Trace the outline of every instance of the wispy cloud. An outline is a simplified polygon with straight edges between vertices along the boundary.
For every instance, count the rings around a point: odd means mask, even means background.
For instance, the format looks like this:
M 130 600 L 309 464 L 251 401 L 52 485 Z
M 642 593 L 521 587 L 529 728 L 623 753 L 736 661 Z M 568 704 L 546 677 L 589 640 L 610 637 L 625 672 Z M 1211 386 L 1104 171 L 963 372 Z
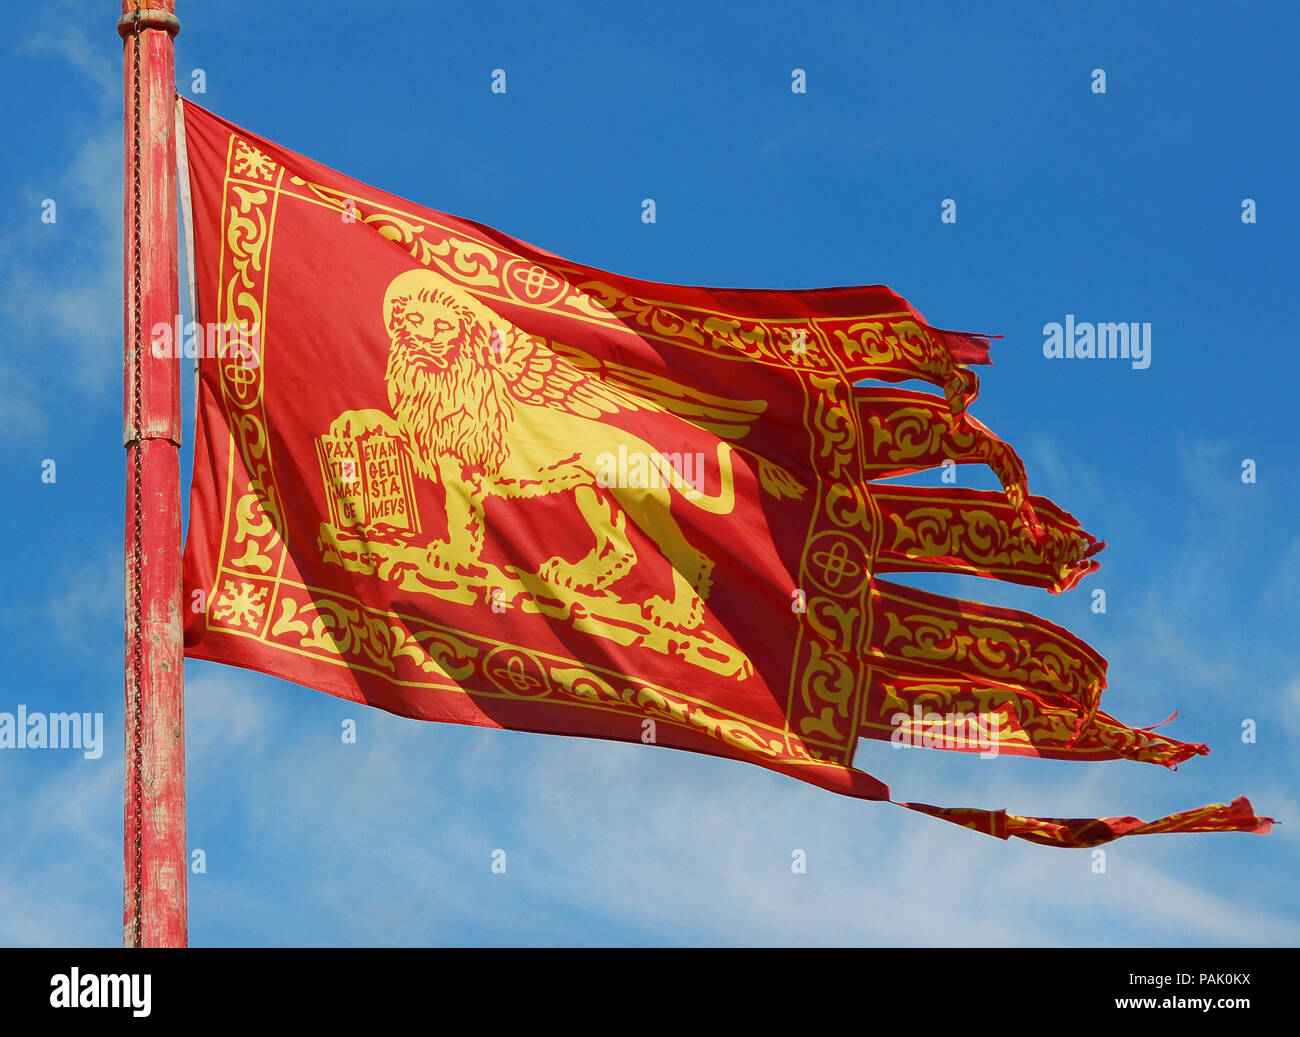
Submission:
M 117 129 L 101 128 L 86 133 L 67 167 L 50 177 L 51 187 L 30 190 L 32 212 L 38 212 L 43 189 L 56 202 L 58 224 L 46 228 L 34 220 L 30 227 L 7 235 L 0 250 L 6 283 L 0 301 L 12 338 L 23 347 L 9 358 L 29 383 L 41 385 L 43 399 L 58 398 L 51 383 L 60 383 L 83 396 L 93 396 L 115 387 L 120 366 L 121 308 L 121 145 Z M 69 252 L 68 239 L 76 243 Z
M 44 57 L 55 57 L 65 62 L 82 75 L 94 88 L 95 95 L 105 109 L 112 109 L 119 103 L 121 88 L 120 74 L 114 62 L 109 56 L 112 50 L 92 41 L 85 27 L 89 24 L 101 28 L 100 8 L 79 0 L 54 0 L 41 5 L 40 23 L 45 26 L 57 26 L 57 30 L 41 29 L 21 41 L 18 46 L 19 53 Z
M 328 699 L 306 724 L 290 708 L 307 692 L 225 671 L 191 684 L 207 702 L 190 719 L 217 771 L 192 769 L 190 781 L 245 814 L 248 841 L 224 850 L 275 870 L 260 881 L 232 859 L 193 883 L 197 931 L 221 931 L 213 919 L 266 900 L 268 914 L 247 916 L 239 931 L 271 943 L 591 943 L 594 933 L 620 933 L 632 943 L 850 945 L 1031 944 L 1110 943 L 1281 943 L 1299 935 L 1292 924 L 1238 903 L 1169 870 L 1178 853 L 1116 844 L 1110 874 L 1094 875 L 1090 855 L 994 841 L 883 805 L 843 799 L 743 765 L 650 748 L 417 724 Z M 1065 817 L 1123 799 L 1123 776 L 1087 769 L 1074 781 L 1027 786 L 989 766 L 977 801 L 1029 809 L 1050 801 Z M 213 758 L 209 724 L 223 725 L 221 702 L 239 717 L 248 698 L 277 704 L 257 721 L 268 737 L 249 737 L 249 720 L 236 720 Z M 971 806 L 969 782 L 932 785 L 925 791 Z M 361 721 L 358 744 L 341 743 L 338 723 L 346 715 Z M 293 875 L 291 901 L 270 904 L 288 873 Z M 493 849 L 507 852 L 506 875 L 491 872 Z M 906 762 L 923 769 L 940 755 L 916 751 Z M 806 875 L 790 869 L 795 849 L 807 853 Z M 224 873 L 242 867 L 242 883 Z
M 71 67 L 80 74 L 99 114 L 66 126 L 66 139 L 75 142 L 62 167 L 39 161 L 29 164 L 27 184 L 18 190 L 30 207 L 31 221 L 9 224 L 0 242 L 0 314 L 6 322 L 12 348 L 0 362 L 0 402 L 14 419 L 4 422 L 4 435 L 13 439 L 44 435 L 55 422 L 39 401 L 67 398 L 60 388 L 91 399 L 116 387 L 121 323 L 121 169 L 120 86 L 115 75 L 113 56 L 121 51 L 111 45 L 92 44 L 83 27 L 99 13 L 83 2 L 66 2 L 42 9 L 41 26 L 58 25 L 57 33 L 42 27 L 17 46 L 19 56 L 45 58 Z M 55 224 L 39 219 L 45 199 L 55 202 Z
M 61 569 L 54 589 L 41 608 L 63 650 L 100 657 L 106 652 L 121 648 L 122 625 L 124 612 L 122 548 L 101 547 L 97 552 L 87 552 L 85 557 Z

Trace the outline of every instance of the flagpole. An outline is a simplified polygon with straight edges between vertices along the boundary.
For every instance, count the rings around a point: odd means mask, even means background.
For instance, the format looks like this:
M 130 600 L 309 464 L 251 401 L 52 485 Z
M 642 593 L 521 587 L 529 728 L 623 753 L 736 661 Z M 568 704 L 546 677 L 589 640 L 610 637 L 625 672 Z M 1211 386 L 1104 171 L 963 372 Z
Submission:
M 152 355 L 150 330 L 160 323 L 173 326 L 178 305 L 173 38 L 179 29 L 174 0 L 122 0 L 118 31 L 124 42 L 124 441 L 127 453 L 125 553 L 126 622 L 125 717 L 124 880 L 123 942 L 126 947 L 187 945 L 186 845 L 179 447 L 180 441 L 180 363 Z

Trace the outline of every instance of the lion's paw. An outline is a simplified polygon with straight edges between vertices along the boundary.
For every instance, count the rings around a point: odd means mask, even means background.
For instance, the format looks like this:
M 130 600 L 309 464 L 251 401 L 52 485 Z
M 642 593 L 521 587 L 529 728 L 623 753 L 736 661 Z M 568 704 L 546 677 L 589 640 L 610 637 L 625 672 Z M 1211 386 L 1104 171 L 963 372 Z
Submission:
M 356 437 L 368 432 L 381 432 L 392 435 L 400 434 L 395 419 L 386 412 L 374 409 L 344 411 L 330 424 L 329 435 L 338 438 Z
M 432 570 L 449 573 L 454 571 L 456 559 L 448 554 L 441 552 L 436 545 L 431 545 L 425 553 L 425 566 Z
M 584 588 L 590 586 L 590 575 L 576 571 L 572 564 L 564 559 L 556 556 L 547 560 L 537 571 L 537 576 L 550 585 L 558 588 L 573 589 Z
M 685 631 L 694 630 L 702 624 L 704 616 L 703 601 L 697 598 L 687 605 L 661 597 L 656 596 L 648 600 L 642 608 L 643 616 L 659 627 L 671 627 Z

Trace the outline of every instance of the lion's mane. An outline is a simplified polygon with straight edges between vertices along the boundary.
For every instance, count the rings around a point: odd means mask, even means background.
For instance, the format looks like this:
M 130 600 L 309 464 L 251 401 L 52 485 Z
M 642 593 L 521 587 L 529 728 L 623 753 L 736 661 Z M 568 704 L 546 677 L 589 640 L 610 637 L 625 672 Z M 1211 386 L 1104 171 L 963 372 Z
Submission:
M 403 323 L 404 305 L 412 296 L 389 298 L 389 329 L 392 341 L 385 375 L 390 406 L 410 439 L 416 466 L 427 478 L 438 479 L 437 458 L 444 453 L 456 457 L 468 474 L 477 470 L 491 475 L 500 470 L 508 454 L 506 430 L 514 411 L 493 366 L 488 328 L 465 302 L 445 290 L 421 290 L 420 299 L 442 307 L 458 321 L 460 334 L 452 361 L 444 371 L 424 364 L 417 344 Z

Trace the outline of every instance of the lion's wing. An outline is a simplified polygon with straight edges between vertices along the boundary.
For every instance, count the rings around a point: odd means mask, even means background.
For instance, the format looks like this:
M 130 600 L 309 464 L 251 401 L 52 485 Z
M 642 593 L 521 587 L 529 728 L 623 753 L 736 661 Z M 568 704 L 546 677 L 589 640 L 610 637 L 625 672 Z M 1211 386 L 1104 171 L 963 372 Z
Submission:
M 594 419 L 623 410 L 659 409 L 623 390 L 585 373 L 546 347 L 541 340 L 518 333 L 506 343 L 496 362 L 511 395 L 524 404 L 562 410 L 582 417 Z
M 556 342 L 547 342 L 515 330 L 498 354 L 497 363 L 513 396 L 526 404 L 549 406 L 592 418 L 622 410 L 650 410 L 672 413 L 726 440 L 742 440 L 766 407 L 765 401 L 717 397 L 668 378 L 601 361 L 578 349 Z
M 644 407 L 671 413 L 721 438 L 734 442 L 744 439 L 753 424 L 766 409 L 766 401 L 717 396 L 671 378 L 662 373 L 653 373 L 605 361 L 599 361 L 585 352 L 557 343 L 552 348 L 575 368 L 587 372 L 602 384 L 620 392 L 630 394 Z
M 515 330 L 497 354 L 497 365 L 512 396 L 525 404 L 560 409 L 582 417 L 595 418 L 622 410 L 645 410 L 671 413 L 736 445 L 755 459 L 762 487 L 772 496 L 802 498 L 808 489 L 781 465 L 739 444 L 766 407 L 765 401 L 722 398 L 705 393 L 669 378 L 599 361 L 586 353 L 558 343 L 549 344 Z

